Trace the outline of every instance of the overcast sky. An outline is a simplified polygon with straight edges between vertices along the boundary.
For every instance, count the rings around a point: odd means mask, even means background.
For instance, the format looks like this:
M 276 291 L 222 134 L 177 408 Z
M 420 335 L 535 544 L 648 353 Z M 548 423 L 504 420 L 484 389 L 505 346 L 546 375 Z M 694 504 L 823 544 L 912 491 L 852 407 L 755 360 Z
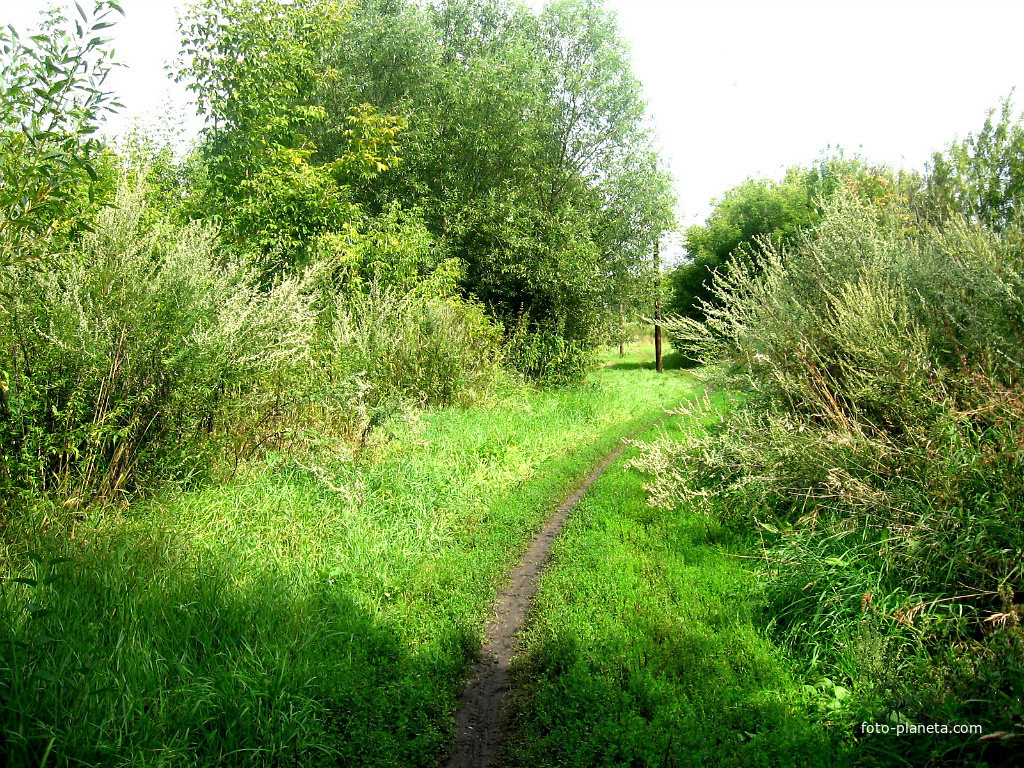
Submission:
M 1024 79 L 1024 59 L 1018 39 L 1024 24 L 1024 1 L 1003 0 L 605 0 L 617 13 L 622 31 L 632 46 L 636 73 L 644 83 L 656 131 L 676 179 L 680 218 L 684 225 L 702 220 L 709 210 L 709 201 L 750 176 L 779 178 L 786 166 L 811 163 L 825 147 L 838 145 L 878 163 L 920 169 L 933 151 L 981 127 L 986 113 Z M 163 66 L 177 53 L 176 10 L 180 0 L 122 0 L 127 16 L 115 30 L 117 51 L 127 66 L 111 83 L 126 108 L 111 129 L 121 131 L 132 118 L 158 114 L 169 99 L 182 103 L 178 87 L 166 81 Z M 26 28 L 47 0 L 0 0 L 0 22 Z M 189 122 L 178 114 L 174 124 Z

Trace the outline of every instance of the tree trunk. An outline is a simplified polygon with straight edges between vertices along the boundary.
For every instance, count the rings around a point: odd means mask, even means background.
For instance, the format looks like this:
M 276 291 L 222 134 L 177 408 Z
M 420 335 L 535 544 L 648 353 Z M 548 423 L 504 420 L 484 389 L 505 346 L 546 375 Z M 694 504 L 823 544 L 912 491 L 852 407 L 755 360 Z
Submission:
M 621 358 L 625 354 L 624 350 L 625 344 L 624 340 L 625 336 L 624 327 L 624 314 L 623 303 L 619 301 L 620 327 L 620 335 L 619 354 Z
M 662 341 L 661 314 L 662 310 L 661 305 L 661 272 L 660 251 L 659 244 L 655 243 L 656 292 L 655 301 L 655 320 L 654 331 L 655 343 L 656 371 L 663 374 Z

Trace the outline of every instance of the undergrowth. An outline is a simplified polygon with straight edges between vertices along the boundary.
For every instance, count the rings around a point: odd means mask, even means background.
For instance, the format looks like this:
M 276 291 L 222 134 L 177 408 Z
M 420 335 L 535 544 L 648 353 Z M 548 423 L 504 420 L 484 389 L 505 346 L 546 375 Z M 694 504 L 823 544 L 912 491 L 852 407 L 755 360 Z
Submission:
M 833 679 L 855 692 L 832 717 L 859 741 L 866 765 L 1014 764 L 1014 743 L 1024 736 L 1024 633 L 1022 626 L 1024 538 L 1019 522 L 1024 494 L 1021 445 L 1024 410 L 1020 378 L 1024 324 L 1020 235 L 1012 230 L 998 235 L 954 218 L 938 226 L 920 220 L 896 198 L 868 203 L 842 192 L 827 206 L 822 224 L 787 252 L 770 249 L 759 269 L 739 263 L 717 281 L 718 306 L 707 306 L 707 322 L 666 322 L 677 347 L 718 369 L 725 384 L 743 395 L 718 429 L 682 440 L 658 440 L 638 463 L 652 475 L 651 498 L 659 506 L 704 505 L 763 537 L 768 616 L 777 639 L 805 663 L 808 680 Z M 860 722 L 982 725 L 984 734 L 889 739 L 863 734 Z

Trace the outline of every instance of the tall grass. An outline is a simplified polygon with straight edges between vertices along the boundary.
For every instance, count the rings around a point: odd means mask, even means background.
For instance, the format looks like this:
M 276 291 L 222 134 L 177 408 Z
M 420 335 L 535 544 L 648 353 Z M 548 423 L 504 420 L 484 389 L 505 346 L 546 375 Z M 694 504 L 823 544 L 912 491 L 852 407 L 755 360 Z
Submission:
M 368 406 L 373 407 L 390 398 L 405 398 L 421 406 L 467 405 L 487 398 L 502 377 L 501 333 L 478 305 L 452 297 L 442 297 L 373 284 L 368 291 L 338 299 L 334 305 L 327 366 L 344 376 L 359 375 L 366 381 Z
M 325 441 L 299 452 L 271 451 L 263 461 L 242 462 L 233 479 L 185 492 L 171 490 L 125 511 L 95 505 L 73 520 L 55 506 L 10 520 L 0 540 L 0 753 L 14 766 L 65 765 L 259 765 L 434 766 L 449 739 L 461 674 L 478 647 L 495 592 L 527 543 L 568 488 L 617 441 L 679 400 L 690 386 L 685 379 L 646 372 L 605 370 L 588 387 L 545 393 L 519 388 L 484 406 L 429 409 L 380 426 L 381 436 L 354 456 Z
M 770 249 L 758 269 L 740 263 L 716 284 L 721 306 L 708 306 L 706 324 L 684 320 L 666 323 L 675 343 L 689 354 L 726 372 L 726 381 L 744 392 L 743 403 L 714 434 L 679 443 L 663 441 L 645 454 L 656 500 L 669 506 L 685 500 L 711 504 L 756 527 L 766 536 L 770 599 L 779 636 L 818 670 L 845 675 L 857 687 L 863 707 L 879 717 L 983 722 L 989 731 L 1018 735 L 1024 682 L 1024 637 L 1020 627 L 1024 536 L 1019 523 L 1024 495 L 1024 403 L 1020 373 L 1024 358 L 1024 265 L 1019 234 L 994 235 L 962 220 L 936 226 L 921 222 L 895 198 L 868 204 L 846 192 L 829 204 L 822 224 L 787 252 Z M 998 760 L 996 746 L 962 738 L 888 750 L 889 759 L 942 760 L 972 754 Z

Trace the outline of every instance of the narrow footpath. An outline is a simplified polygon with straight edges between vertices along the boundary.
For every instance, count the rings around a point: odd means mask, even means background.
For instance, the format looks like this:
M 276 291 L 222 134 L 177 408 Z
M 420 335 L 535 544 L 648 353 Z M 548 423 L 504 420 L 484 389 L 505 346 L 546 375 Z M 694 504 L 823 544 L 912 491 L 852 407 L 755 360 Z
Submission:
M 597 478 L 625 452 L 627 446 L 623 445 L 602 459 L 576 490 L 565 499 L 535 538 L 511 575 L 509 584 L 498 596 L 495 611 L 486 631 L 480 660 L 473 668 L 460 699 L 460 706 L 456 718 L 456 735 L 446 761 L 441 764 L 446 768 L 484 768 L 495 763 L 506 732 L 506 718 L 511 695 L 509 676 L 510 665 L 519 648 L 519 636 L 527 621 L 537 593 L 539 576 L 547 564 L 550 549 L 570 513 Z

